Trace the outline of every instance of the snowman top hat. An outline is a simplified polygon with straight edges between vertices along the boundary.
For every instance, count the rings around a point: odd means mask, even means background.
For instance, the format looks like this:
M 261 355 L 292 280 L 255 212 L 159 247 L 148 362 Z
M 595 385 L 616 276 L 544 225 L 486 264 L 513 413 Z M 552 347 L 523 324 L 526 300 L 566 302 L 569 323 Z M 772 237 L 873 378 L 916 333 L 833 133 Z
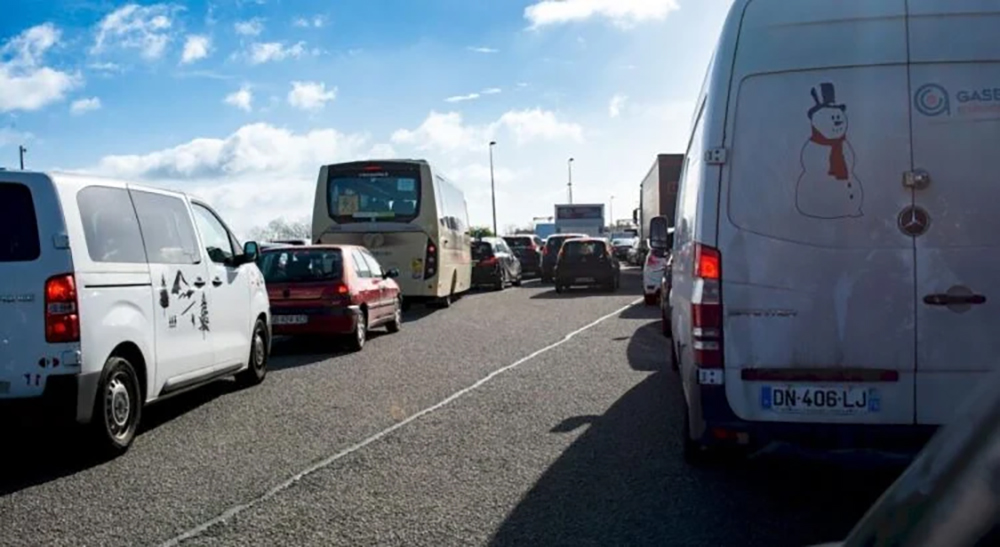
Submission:
M 820 84 L 818 92 L 816 87 L 812 88 L 811 94 L 815 103 L 808 112 L 810 120 L 815 113 L 824 108 L 834 108 L 846 111 L 846 105 L 837 103 L 834 84 L 826 82 Z

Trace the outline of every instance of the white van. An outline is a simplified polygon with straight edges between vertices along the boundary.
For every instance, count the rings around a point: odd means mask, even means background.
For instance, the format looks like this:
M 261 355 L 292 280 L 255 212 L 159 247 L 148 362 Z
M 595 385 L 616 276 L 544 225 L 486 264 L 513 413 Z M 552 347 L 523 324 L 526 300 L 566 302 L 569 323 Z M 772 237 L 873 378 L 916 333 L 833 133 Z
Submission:
M 688 412 L 685 439 L 686 455 L 697 458 L 709 447 L 730 444 L 758 445 L 772 441 L 875 448 L 884 442 L 919 440 L 950 419 L 955 408 L 1000 360 L 1000 215 L 988 209 L 999 204 L 1000 82 L 1000 2 L 972 0 L 797 0 L 736 0 L 727 19 L 697 103 L 678 200 L 670 301 L 674 358 L 681 371 Z
M 143 188 L 122 182 L 72 175 L 0 171 L 0 413 L 0 422 L 26 417 L 41 417 L 89 425 L 98 446 L 113 454 L 125 451 L 134 438 L 144 404 L 153 402 L 234 373 L 241 383 L 254 386 L 264 379 L 270 344 L 269 304 L 261 273 L 254 263 L 258 247 L 253 241 L 242 246 L 210 206 L 179 193 Z

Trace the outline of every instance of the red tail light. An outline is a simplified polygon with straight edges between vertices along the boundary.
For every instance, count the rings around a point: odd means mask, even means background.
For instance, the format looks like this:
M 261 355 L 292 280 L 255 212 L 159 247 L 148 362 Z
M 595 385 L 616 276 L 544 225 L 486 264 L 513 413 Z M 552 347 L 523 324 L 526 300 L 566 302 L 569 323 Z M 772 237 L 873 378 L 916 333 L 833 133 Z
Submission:
M 721 277 L 721 254 L 717 249 L 696 243 L 694 253 L 695 282 L 700 287 L 691 305 L 694 363 L 698 368 L 723 369 L 723 317 L 720 281 Z
M 435 244 L 428 238 L 426 249 L 425 258 L 424 279 L 429 279 L 433 277 L 437 274 L 438 256 L 438 251 Z
M 542 255 L 545 256 L 549 254 L 549 250 L 548 246 L 543 247 Z
M 46 341 L 50 343 L 59 343 L 78 342 L 80 338 L 80 332 L 75 279 L 71 273 L 50 278 L 45 283 L 45 325 Z
M 498 263 L 498 259 L 494 256 L 495 257 L 490 257 L 482 259 L 480 262 L 481 265 L 486 266 L 494 266 Z
M 336 286 L 336 293 L 339 295 L 346 295 L 350 294 L 350 292 L 349 287 L 345 284 L 342 283 Z

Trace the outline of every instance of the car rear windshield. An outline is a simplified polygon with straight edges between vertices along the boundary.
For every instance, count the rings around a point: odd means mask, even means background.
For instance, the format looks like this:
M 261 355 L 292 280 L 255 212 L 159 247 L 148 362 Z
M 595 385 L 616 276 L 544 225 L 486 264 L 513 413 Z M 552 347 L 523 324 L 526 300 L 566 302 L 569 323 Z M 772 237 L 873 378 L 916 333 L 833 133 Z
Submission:
M 569 241 L 563 246 L 563 251 L 567 257 L 573 257 L 596 256 L 602 255 L 605 251 L 605 247 L 604 243 L 597 241 Z
M 7 183 L 0 183 L 0 262 L 24 262 L 36 260 L 40 255 L 40 241 L 35 210 L 30 189 L 23 184 Z
M 473 242 L 471 251 L 473 259 L 478 260 L 491 257 L 494 255 L 492 245 L 487 242 Z
M 547 247 L 551 250 L 555 250 L 560 248 L 565 241 L 572 239 L 580 236 L 560 236 L 556 237 L 550 237 L 547 241 Z
M 533 242 L 530 237 L 505 237 L 504 239 L 509 246 L 514 249 L 523 248 L 528 248 L 532 246 Z
M 331 167 L 328 184 L 328 206 L 330 217 L 338 223 L 367 222 L 376 221 L 409 222 L 417 217 L 420 207 L 421 182 L 420 167 L 415 164 L 380 162 L 375 163 L 349 164 Z
M 267 283 L 280 283 L 337 280 L 342 279 L 343 264 L 342 255 L 340 249 L 303 249 L 287 248 L 287 249 L 268 251 L 262 254 L 259 266 Z

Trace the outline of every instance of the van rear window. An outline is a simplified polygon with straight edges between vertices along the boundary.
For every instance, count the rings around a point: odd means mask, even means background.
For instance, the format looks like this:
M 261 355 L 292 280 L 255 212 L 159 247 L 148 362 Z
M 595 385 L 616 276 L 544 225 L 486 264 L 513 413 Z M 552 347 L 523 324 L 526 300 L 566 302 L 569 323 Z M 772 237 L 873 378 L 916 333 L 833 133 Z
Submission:
M 30 189 L 23 184 L 7 183 L 0 183 L 0 262 L 24 262 L 36 260 L 40 255 L 40 241 L 36 214 Z

